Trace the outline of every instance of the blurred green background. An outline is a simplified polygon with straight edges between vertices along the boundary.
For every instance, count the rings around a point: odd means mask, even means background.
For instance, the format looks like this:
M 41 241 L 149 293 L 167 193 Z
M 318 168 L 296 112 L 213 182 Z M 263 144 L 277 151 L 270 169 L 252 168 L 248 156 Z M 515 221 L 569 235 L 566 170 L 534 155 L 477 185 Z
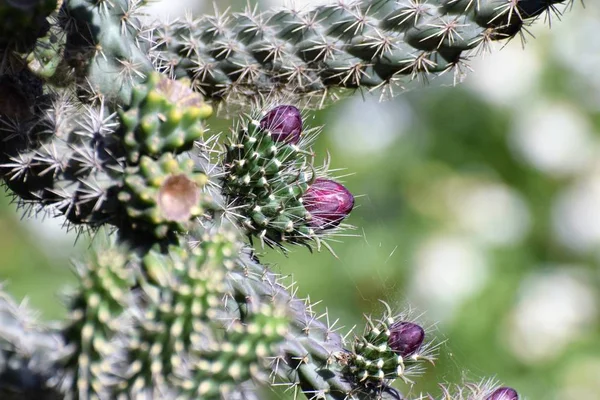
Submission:
M 441 79 L 406 93 L 389 102 L 378 103 L 376 96 L 352 96 L 320 112 L 308 112 L 307 125 L 325 127 L 314 148 L 322 160 L 329 151 L 333 168 L 357 197 L 357 207 L 347 222 L 358 228 L 332 244 L 338 258 L 325 251 L 314 255 L 303 249 L 292 249 L 287 256 L 275 251 L 264 251 L 263 260 L 272 263 L 275 270 L 293 276 L 300 286 L 299 295 L 322 301 L 317 308 L 338 320 L 344 331 L 355 325 L 362 329 L 362 315 L 383 311 L 378 299 L 386 300 L 395 311 L 411 308 L 430 329 L 430 334 L 440 345 L 440 360 L 409 390 L 413 393 L 429 390 L 438 393 L 437 382 L 494 377 L 518 389 L 527 399 L 600 400 L 600 47 L 600 4 L 577 5 L 559 21 L 554 17 L 552 31 L 540 22 L 532 31 L 524 51 L 519 39 L 472 63 L 474 70 L 458 88 Z M 0 279 L 7 282 L 7 290 L 20 300 L 27 296 L 45 320 L 57 318 L 65 313 L 56 292 L 73 281 L 68 259 L 84 255 L 91 239 L 65 233 L 60 220 L 32 216 L 21 220 L 22 214 L 3 195 L 0 205 Z M 213 121 L 212 131 L 228 130 L 229 121 Z M 171 15 L 177 5 L 169 1 Z M 207 9 L 204 4 L 196 3 L 198 10 Z M 233 4 L 233 10 L 241 10 L 243 5 Z M 276 396 L 285 399 L 292 397 L 281 393 Z M 158 3 L 156 13 L 163 13 Z

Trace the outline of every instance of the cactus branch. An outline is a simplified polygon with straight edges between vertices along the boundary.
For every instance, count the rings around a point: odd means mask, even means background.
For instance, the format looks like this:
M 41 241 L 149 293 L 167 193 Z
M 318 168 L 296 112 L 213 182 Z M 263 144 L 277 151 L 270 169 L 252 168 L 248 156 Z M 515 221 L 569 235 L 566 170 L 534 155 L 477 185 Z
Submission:
M 146 38 L 152 44 L 150 57 L 158 70 L 171 76 L 189 76 L 201 93 L 214 100 L 243 101 L 280 91 L 288 96 L 307 97 L 338 96 L 341 89 L 382 89 L 382 95 L 388 96 L 413 80 L 429 80 L 442 74 L 453 73 L 455 81 L 463 77 L 468 59 L 489 49 L 491 44 L 509 40 L 519 35 L 524 39 L 527 27 L 544 16 L 560 15 L 567 5 L 565 0 L 388 0 L 340 1 L 307 10 L 289 9 L 261 12 L 249 5 L 243 13 L 220 13 L 195 19 L 188 18 L 170 23 L 158 23 L 147 28 Z

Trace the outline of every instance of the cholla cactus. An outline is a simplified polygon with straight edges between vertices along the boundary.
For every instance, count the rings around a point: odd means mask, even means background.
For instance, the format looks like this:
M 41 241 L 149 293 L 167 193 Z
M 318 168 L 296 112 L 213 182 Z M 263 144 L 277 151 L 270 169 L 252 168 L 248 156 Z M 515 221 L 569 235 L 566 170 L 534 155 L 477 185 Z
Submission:
M 295 297 L 294 285 L 259 262 L 251 245 L 257 242 L 282 249 L 299 244 L 320 249 L 331 236 L 350 227 L 343 222 L 354 206 L 354 196 L 323 167 L 315 167 L 311 143 L 321 129 L 307 127 L 298 107 L 315 95 L 322 97 L 344 89 L 398 87 L 414 78 L 428 78 L 453 70 L 460 74 L 463 63 L 493 42 L 513 38 L 541 16 L 557 11 L 563 0 L 371 0 L 334 3 L 303 11 L 285 9 L 262 13 L 251 7 L 241 14 L 223 14 L 145 26 L 138 18 L 145 2 L 132 0 L 33 0 L 26 3 L 7 1 L 0 4 L 0 133 L 0 170 L 5 184 L 26 209 L 62 216 L 74 227 L 93 230 L 112 227 L 110 244 L 99 245 L 87 262 L 75 264 L 79 286 L 68 296 L 69 320 L 45 327 L 32 322 L 31 313 L 4 294 L 0 295 L 0 392 L 2 398 L 95 399 L 253 399 L 258 385 L 285 385 L 294 398 L 341 400 L 404 399 L 391 385 L 398 378 L 410 383 L 434 357 L 434 345 L 419 323 L 388 310 L 379 318 L 368 319 L 364 333 L 351 338 L 320 318 L 310 303 Z M 483 383 L 444 389 L 443 400 L 517 400 L 517 391 Z M 206 122 L 215 107 L 234 101 L 248 108 L 226 137 L 206 134 Z
M 325 96 L 329 93 L 336 96 L 338 88 L 367 89 L 383 88 L 386 95 L 416 78 L 427 79 L 450 71 L 460 78 L 469 57 L 487 49 L 493 42 L 507 40 L 521 34 L 527 26 L 543 14 L 558 11 L 557 4 L 566 2 L 562 0 L 382 0 L 347 1 L 338 0 L 309 10 L 285 9 L 263 13 L 251 6 L 243 13 L 229 15 L 225 13 L 167 24 L 158 24 L 150 28 L 148 39 L 152 44 L 151 56 L 158 69 L 172 76 L 190 76 L 196 88 L 210 98 L 245 101 L 246 97 L 256 97 L 263 93 L 271 94 L 275 90 L 285 93 Z

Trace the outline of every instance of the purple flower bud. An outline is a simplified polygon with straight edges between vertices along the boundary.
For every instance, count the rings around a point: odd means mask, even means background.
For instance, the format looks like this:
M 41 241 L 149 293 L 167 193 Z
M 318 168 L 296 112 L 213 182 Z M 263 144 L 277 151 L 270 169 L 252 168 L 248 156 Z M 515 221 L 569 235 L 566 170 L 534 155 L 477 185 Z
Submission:
M 276 142 L 284 142 L 292 144 L 298 143 L 303 128 L 302 119 L 299 109 L 294 106 L 288 105 L 282 105 L 274 108 L 265 115 L 260 122 L 260 128 L 270 132 L 272 139 Z
M 317 178 L 313 184 L 308 189 L 303 196 L 303 203 L 305 208 L 311 215 L 310 225 L 317 229 L 329 229 L 338 226 L 341 222 L 351 211 L 354 205 L 354 197 L 344 186 L 334 181 L 321 178 Z
M 508 387 L 502 387 L 497 389 L 485 400 L 519 400 L 519 396 L 517 392 L 517 391 L 512 388 Z
M 409 356 L 418 351 L 424 341 L 425 333 L 422 327 L 414 323 L 400 321 L 393 324 L 390 329 L 390 335 L 388 339 L 388 344 L 395 353 L 405 357 Z

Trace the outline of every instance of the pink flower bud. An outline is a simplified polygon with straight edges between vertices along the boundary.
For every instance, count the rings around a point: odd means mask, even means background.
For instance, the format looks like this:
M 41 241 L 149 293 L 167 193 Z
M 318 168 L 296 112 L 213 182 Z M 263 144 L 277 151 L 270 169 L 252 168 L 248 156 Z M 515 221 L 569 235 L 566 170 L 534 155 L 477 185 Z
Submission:
M 310 225 L 317 229 L 329 229 L 338 226 L 345 217 L 349 215 L 354 205 L 354 197 L 344 186 L 334 181 L 321 178 L 319 178 L 308 188 L 303 197 L 303 203 L 305 208 L 311 215 Z
M 296 144 L 300 139 L 303 126 L 301 115 L 299 110 L 295 106 L 287 105 L 282 105 L 274 108 L 265 115 L 260 122 L 261 129 L 268 131 L 275 142 L 284 142 L 292 144 Z
M 488 398 L 487 396 L 487 400 L 519 400 L 519 396 L 517 392 L 517 391 L 512 388 L 508 387 L 503 387 L 496 389 Z
M 408 322 L 400 321 L 393 324 L 390 329 L 390 335 L 388 339 L 388 344 L 395 353 L 405 357 L 412 355 L 420 349 L 425 337 L 425 333 L 422 327 L 414 323 Z

